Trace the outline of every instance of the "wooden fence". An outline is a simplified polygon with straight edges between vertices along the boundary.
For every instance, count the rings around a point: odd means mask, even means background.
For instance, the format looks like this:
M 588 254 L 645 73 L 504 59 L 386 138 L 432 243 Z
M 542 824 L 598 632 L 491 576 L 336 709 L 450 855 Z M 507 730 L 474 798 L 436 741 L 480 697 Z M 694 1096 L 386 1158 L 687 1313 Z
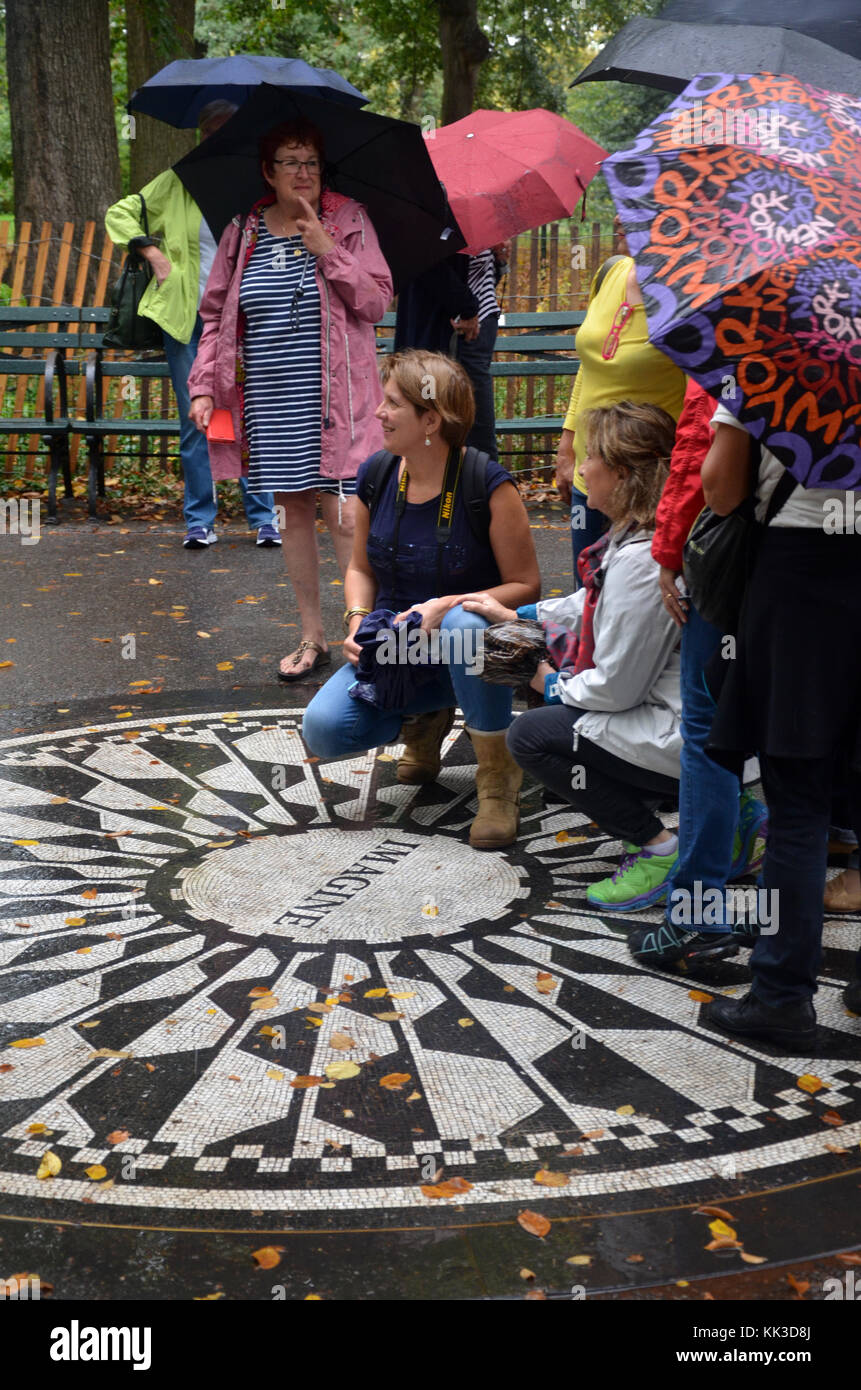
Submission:
M 124 256 L 95 221 L 82 224 L 64 223 L 61 229 L 46 221 L 38 228 L 24 222 L 13 240 L 10 222 L 0 222 L 0 294 L 9 305 L 105 305 Z M 572 219 L 528 232 L 514 239 L 509 269 L 499 288 L 502 312 L 535 312 L 585 307 L 591 276 L 612 247 L 611 225 Z M 529 417 L 535 413 L 536 391 L 543 399 L 545 412 L 553 414 L 559 383 L 555 378 L 527 377 L 521 402 L 517 378 L 497 381 L 497 415 L 509 419 L 519 410 Z M 42 386 L 34 403 L 32 379 L 4 376 L 0 356 L 0 409 L 5 417 L 42 413 Z M 139 416 L 175 417 L 176 407 L 168 380 L 142 380 L 134 412 Z M 11 476 L 22 454 L 27 478 L 41 472 L 39 437 L 8 437 L 2 474 Z M 124 444 L 120 438 L 113 441 L 117 459 L 139 456 L 141 467 L 154 457 L 168 468 L 176 457 L 176 440 Z M 105 380 L 106 409 L 119 419 L 125 413 L 121 377 Z M 69 409 L 71 416 L 84 417 L 85 389 L 83 375 L 69 378 Z M 71 441 L 73 469 L 77 463 L 81 440 L 77 435 Z M 549 456 L 534 461 L 548 463 Z M 45 325 L 50 332 L 58 325 Z

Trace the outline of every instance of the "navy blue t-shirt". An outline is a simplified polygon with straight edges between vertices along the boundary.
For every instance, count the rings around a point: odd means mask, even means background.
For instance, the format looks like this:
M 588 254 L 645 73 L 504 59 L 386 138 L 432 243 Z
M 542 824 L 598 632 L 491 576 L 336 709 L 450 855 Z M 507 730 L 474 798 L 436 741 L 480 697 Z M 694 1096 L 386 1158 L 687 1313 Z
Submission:
M 368 559 L 379 585 L 374 607 L 400 611 L 438 596 L 484 590 L 501 584 L 501 577 L 490 543 L 481 544 L 473 534 L 463 502 L 461 485 L 457 490 L 449 538 L 443 550 L 440 588 L 437 582 L 437 562 L 438 548 L 435 536 L 440 496 L 419 504 L 407 502 L 399 528 L 397 558 L 393 553 L 396 513 L 398 470 L 396 466 L 391 469 L 385 486 L 377 497 L 370 526 L 367 549 Z M 489 461 L 486 474 L 488 497 L 500 484 L 513 482 L 511 475 L 495 461 Z M 357 478 L 357 496 L 368 506 L 366 484 L 368 460 L 360 466 Z M 397 593 L 392 592 L 396 569 Z

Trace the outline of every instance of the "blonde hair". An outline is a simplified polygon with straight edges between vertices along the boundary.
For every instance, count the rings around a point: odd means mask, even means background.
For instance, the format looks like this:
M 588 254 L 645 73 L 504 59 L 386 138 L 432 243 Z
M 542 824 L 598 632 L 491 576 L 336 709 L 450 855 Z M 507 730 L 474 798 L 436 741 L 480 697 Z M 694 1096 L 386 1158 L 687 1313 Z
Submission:
M 475 404 L 472 384 L 462 365 L 445 355 L 411 348 L 385 357 L 379 369 L 383 386 L 391 380 L 419 415 L 432 408 L 441 416 L 440 436 L 450 447 L 458 448 L 463 444 L 475 420 Z
M 623 523 L 633 519 L 641 528 L 654 529 L 657 508 L 668 474 L 676 427 L 674 419 L 661 407 L 651 404 L 622 401 L 611 406 L 591 409 L 585 416 L 587 452 L 600 458 L 606 466 L 619 475 L 613 497 L 616 522 Z

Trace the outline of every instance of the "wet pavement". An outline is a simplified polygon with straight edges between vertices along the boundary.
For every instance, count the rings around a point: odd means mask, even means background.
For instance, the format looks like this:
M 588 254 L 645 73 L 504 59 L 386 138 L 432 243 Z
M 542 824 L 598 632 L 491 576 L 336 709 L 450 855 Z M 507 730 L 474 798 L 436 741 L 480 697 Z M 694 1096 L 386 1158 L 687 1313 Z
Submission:
M 613 866 L 621 849 L 533 786 L 524 790 L 521 832 L 511 852 L 477 853 L 465 841 L 475 795 L 469 744 L 456 723 L 438 784 L 421 789 L 396 784 L 394 746 L 330 764 L 308 757 L 298 730 L 315 682 L 279 686 L 273 670 L 297 637 L 281 558 L 232 525 L 208 552 L 184 553 L 177 526 L 120 521 L 47 528 L 36 547 L 0 536 L 1 609 L 0 762 L 0 1275 L 36 1270 L 58 1300 L 145 1298 L 521 1299 L 528 1295 L 675 1299 L 799 1297 L 826 1297 L 825 1281 L 854 1268 L 832 1257 L 857 1247 L 861 1230 L 861 1026 L 839 999 L 861 937 L 859 919 L 828 919 L 817 1047 L 805 1058 L 728 1040 L 699 1022 L 705 996 L 746 989 L 746 956 L 684 974 L 640 969 L 626 952 L 626 922 L 593 913 L 584 889 Z M 532 514 L 546 592 L 570 588 L 568 534 L 557 513 Z M 322 589 L 328 633 L 339 638 L 342 590 L 326 539 L 322 541 Z M 708 1250 L 727 1225 L 741 1244 Z M 59 1169 L 39 1178 L 46 1151 Z

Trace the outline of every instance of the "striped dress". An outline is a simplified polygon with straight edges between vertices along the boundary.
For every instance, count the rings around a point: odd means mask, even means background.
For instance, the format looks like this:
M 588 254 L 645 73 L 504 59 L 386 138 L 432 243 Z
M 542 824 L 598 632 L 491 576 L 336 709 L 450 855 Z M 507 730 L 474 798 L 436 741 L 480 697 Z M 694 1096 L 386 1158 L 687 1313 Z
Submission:
M 315 490 L 339 493 L 338 481 L 320 476 L 321 395 L 322 391 L 320 294 L 315 272 L 315 258 L 306 251 L 300 234 L 273 238 L 261 216 L 256 244 L 244 271 L 240 291 L 240 307 L 246 319 L 244 346 L 245 384 L 245 427 L 250 451 L 248 485 L 250 493 Z M 342 481 L 344 496 L 355 490 L 355 479 Z

